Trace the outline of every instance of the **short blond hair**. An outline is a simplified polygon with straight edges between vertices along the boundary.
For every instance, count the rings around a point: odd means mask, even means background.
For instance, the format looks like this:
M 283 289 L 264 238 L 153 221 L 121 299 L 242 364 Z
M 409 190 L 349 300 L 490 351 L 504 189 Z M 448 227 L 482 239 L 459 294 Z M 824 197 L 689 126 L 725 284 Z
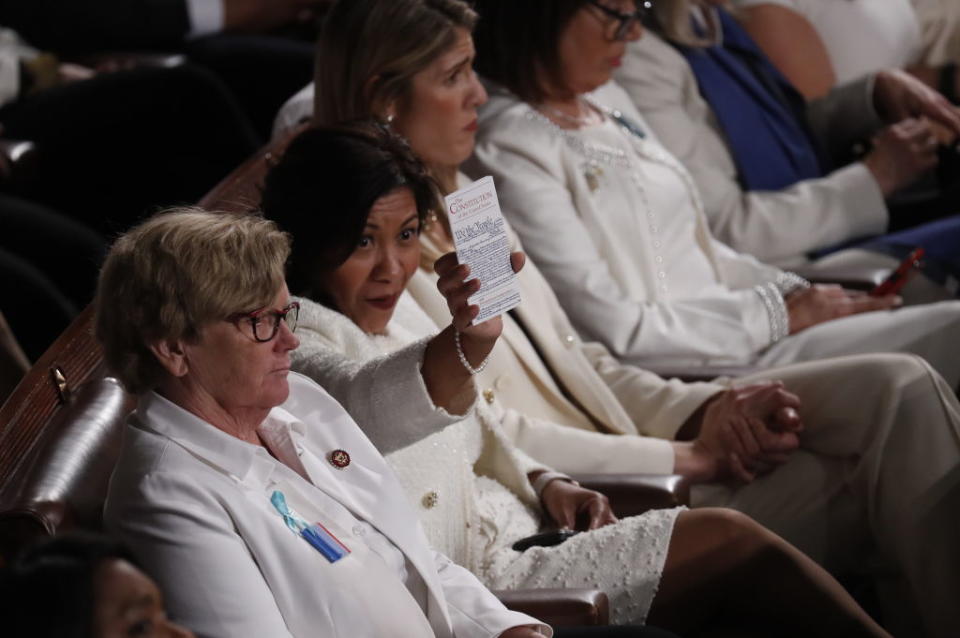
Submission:
M 130 392 L 138 393 L 157 387 L 165 372 L 149 348 L 150 344 L 165 340 L 196 340 L 205 325 L 239 312 L 252 311 L 270 303 L 284 282 L 284 267 L 290 252 L 291 239 L 272 222 L 254 214 L 215 213 L 196 208 L 176 208 L 160 212 L 118 238 L 111 248 L 101 269 L 95 301 L 95 333 L 103 348 L 107 365 Z

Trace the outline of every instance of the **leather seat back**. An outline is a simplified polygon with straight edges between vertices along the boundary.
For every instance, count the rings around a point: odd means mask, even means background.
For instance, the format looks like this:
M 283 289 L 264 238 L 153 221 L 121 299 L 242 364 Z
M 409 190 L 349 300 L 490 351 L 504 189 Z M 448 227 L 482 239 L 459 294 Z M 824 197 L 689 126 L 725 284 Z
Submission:
M 102 522 L 102 508 L 109 480 L 119 452 L 125 418 L 135 406 L 135 398 L 125 393 L 117 380 L 106 375 L 101 348 L 93 336 L 93 308 L 89 305 L 35 364 L 0 409 L 0 564 L 33 538 L 75 528 L 99 530 Z M 244 212 L 255 209 L 259 202 L 263 179 L 277 151 L 287 145 L 285 141 L 257 153 L 220 182 L 199 204 L 206 209 L 228 212 Z

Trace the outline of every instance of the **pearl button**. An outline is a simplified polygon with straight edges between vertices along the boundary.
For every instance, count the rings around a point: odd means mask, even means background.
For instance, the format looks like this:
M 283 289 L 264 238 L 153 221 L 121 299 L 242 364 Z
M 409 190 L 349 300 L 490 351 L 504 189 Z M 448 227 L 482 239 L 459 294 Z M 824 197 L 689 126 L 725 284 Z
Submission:
M 352 531 L 355 536 L 364 536 L 366 533 L 366 529 L 361 525 L 358 524 L 353 526 Z
M 493 404 L 495 400 L 495 394 L 492 389 L 488 389 L 483 391 L 483 397 L 485 401 L 489 404 Z
M 568 334 L 564 336 L 564 340 L 567 345 L 573 345 L 575 341 L 575 337 L 571 334 Z
M 428 492 L 422 497 L 421 502 L 422 506 L 427 509 L 431 509 L 435 507 L 438 503 L 439 499 L 439 494 L 435 491 Z

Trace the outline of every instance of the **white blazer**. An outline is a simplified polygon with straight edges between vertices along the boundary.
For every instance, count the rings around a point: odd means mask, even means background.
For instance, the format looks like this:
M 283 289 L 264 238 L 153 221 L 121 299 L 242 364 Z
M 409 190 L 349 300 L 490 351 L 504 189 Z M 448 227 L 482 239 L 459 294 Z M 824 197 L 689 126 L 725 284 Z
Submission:
M 510 94 L 495 89 L 489 102 L 480 109 L 480 126 L 475 154 L 463 167 L 469 176 L 493 175 L 503 211 L 583 338 L 601 341 L 622 361 L 639 365 L 649 362 L 674 365 L 723 365 L 748 363 L 785 332 L 786 310 L 778 285 L 784 273 L 728 248 L 710 235 L 695 184 L 681 164 L 661 147 L 622 89 L 610 82 L 591 94 L 597 103 L 619 111 L 647 132 L 644 139 L 626 134 L 612 122 L 578 131 L 564 131 Z
M 504 318 L 504 332 L 492 351 L 487 367 L 476 377 L 483 399 L 500 415 L 500 424 L 512 441 L 529 455 L 558 470 L 569 473 L 610 472 L 672 473 L 675 464 L 671 443 L 681 425 L 706 399 L 727 387 L 718 383 L 683 383 L 676 379 L 666 380 L 649 371 L 619 362 L 601 343 L 581 340 L 546 280 L 530 258 L 517 278 L 522 303 Z M 429 268 L 420 268 L 410 281 L 406 290 L 439 327 L 450 323 L 450 315 L 444 299 L 436 287 L 437 276 Z M 425 261 L 432 264 L 443 252 L 425 235 L 420 236 Z M 513 250 L 524 250 L 519 240 L 508 226 Z M 596 436 L 598 432 L 630 436 Z
M 423 636 L 492 638 L 511 626 L 541 624 L 527 615 L 509 611 L 467 571 L 430 549 L 416 517 L 386 462 L 340 405 L 311 380 L 291 372 L 289 400 L 271 412 L 261 428 L 280 435 L 300 459 L 302 475 L 271 457 L 265 449 L 232 437 L 154 393 L 144 395 L 127 428 L 121 456 L 111 482 L 105 513 L 107 528 L 129 545 L 164 590 L 172 615 L 202 636 L 229 638 Z M 306 520 L 321 522 L 352 551 L 333 564 L 287 528 L 269 498 L 275 489 L 283 492 L 289 505 Z M 341 470 L 329 463 L 327 454 L 340 448 L 350 454 L 350 464 Z M 384 546 L 397 560 L 382 559 Z

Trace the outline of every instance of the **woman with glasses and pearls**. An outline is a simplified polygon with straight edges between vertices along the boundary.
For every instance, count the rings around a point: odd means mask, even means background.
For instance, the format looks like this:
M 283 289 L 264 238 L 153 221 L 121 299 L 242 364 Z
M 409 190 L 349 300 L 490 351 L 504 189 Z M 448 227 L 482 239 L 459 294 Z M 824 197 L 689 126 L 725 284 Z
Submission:
M 571 0 L 562 2 L 478 0 L 477 71 L 497 85 L 488 103 L 481 109 L 476 152 L 463 168 L 471 175 L 494 175 L 504 212 L 582 335 L 602 342 L 621 360 L 642 365 L 748 365 L 765 367 L 859 353 L 895 351 L 921 355 L 955 388 L 960 382 L 960 361 L 951 354 L 960 340 L 960 302 L 946 302 L 891 310 L 902 302 L 896 295 L 870 296 L 831 286 L 813 286 L 796 275 L 763 264 L 718 242 L 710 233 L 696 184 L 683 166 L 660 145 L 622 89 L 609 81 L 624 59 L 627 43 L 641 36 L 642 5 L 631 0 Z
M 691 495 L 693 507 L 726 506 L 747 513 L 838 574 L 847 571 L 863 547 L 876 545 L 895 568 L 906 572 L 925 603 L 948 610 L 960 587 L 952 567 L 957 546 L 950 533 L 960 534 L 952 499 L 959 483 L 950 478 L 960 455 L 960 412 L 953 390 L 920 358 L 903 355 L 872 354 L 811 362 L 763 371 L 742 381 L 752 385 L 782 378 L 786 393 L 774 392 L 775 397 L 798 396 L 804 429 L 788 452 L 782 445 L 793 434 L 773 417 L 765 431 L 741 430 L 728 441 L 748 440 L 756 456 L 735 445 L 715 447 L 708 442 L 731 424 L 746 424 L 750 398 L 725 383 L 680 383 L 617 360 L 603 344 L 579 337 L 537 265 L 529 260 L 517 276 L 523 302 L 503 318 L 503 334 L 476 380 L 486 406 L 511 442 L 538 461 L 563 472 L 674 472 L 694 483 Z M 315 114 L 317 123 L 330 126 L 344 120 L 379 120 L 404 137 L 446 190 L 457 187 L 459 167 L 473 152 L 477 111 L 488 97 L 471 68 L 473 53 L 471 32 L 477 16 L 458 0 L 351 0 L 333 5 L 318 44 L 317 92 L 311 86 L 291 101 L 279 120 L 282 127 Z M 407 292 L 438 330 L 451 324 L 448 305 L 437 289 L 434 262 L 453 249 L 444 211 L 438 205 L 420 226 L 421 265 L 407 283 Z M 323 383 L 341 402 L 371 407 L 359 382 L 337 388 Z M 387 427 L 385 439 L 373 439 L 384 453 L 397 449 L 398 429 Z M 940 483 L 943 496 L 931 502 L 922 497 Z M 908 609 L 908 596 L 899 595 L 890 609 Z M 316 222 L 307 213 L 291 217 L 304 225 Z M 885 397 L 874 401 L 852 401 L 850 396 Z M 311 178 L 295 183 L 304 188 L 321 183 Z M 299 198 L 290 189 L 277 189 L 287 193 L 294 208 Z M 322 231 L 308 230 L 304 241 L 314 241 Z M 303 353 L 306 360 L 325 350 L 319 347 Z M 302 201 L 314 201 L 325 194 L 320 189 Z M 300 168 L 307 173 L 320 170 L 306 163 Z M 482 360 L 468 351 L 473 366 Z M 449 256 L 440 265 L 452 267 Z
M 598 587 L 610 597 L 612 621 L 618 624 L 651 622 L 682 634 L 746 628 L 743 635 L 759 635 L 774 618 L 782 635 L 836 634 L 886 636 L 825 572 L 787 542 L 738 513 L 721 510 L 657 510 L 617 521 L 606 499 L 526 456 L 509 441 L 495 408 L 479 400 L 475 410 L 440 432 L 387 454 L 435 547 L 478 575 L 487 586 L 504 589 L 580 586 Z M 293 367 L 317 379 L 326 379 L 331 351 L 352 358 L 358 366 L 377 367 L 435 333 L 437 326 L 404 291 L 421 261 L 418 234 L 435 200 L 430 197 L 431 181 L 401 142 L 372 123 L 337 129 L 309 129 L 296 138 L 267 177 L 263 200 L 264 213 L 295 235 L 290 281 L 293 290 L 307 292 L 322 303 L 300 298 L 302 349 L 293 356 Z M 464 268 L 452 268 L 458 275 L 441 278 L 440 286 L 449 307 L 462 309 L 454 315 L 455 330 L 464 330 L 479 308 L 464 303 L 476 291 L 477 281 L 463 282 Z M 394 417 L 393 431 L 403 430 L 409 405 L 373 395 L 368 401 Z M 455 365 L 475 373 L 483 360 L 466 347 Z M 514 543 L 557 528 L 569 533 L 524 546 Z M 439 271 L 450 269 L 450 257 L 438 262 Z
M 239 216 L 188 209 L 156 215 L 119 238 L 105 259 L 96 299 L 96 332 L 109 367 L 138 399 L 110 485 L 105 507 L 105 526 L 126 543 L 165 592 L 172 617 L 210 638 L 341 636 L 532 638 L 550 635 L 550 629 L 528 616 L 508 610 L 468 572 L 432 550 L 391 469 L 343 408 L 315 383 L 290 371 L 290 354 L 297 346 L 298 304 L 291 300 L 283 276 L 291 240 L 272 223 L 255 216 Z M 433 431 L 457 420 L 425 395 L 438 386 L 420 377 L 426 343 L 388 371 L 393 395 L 419 427 Z M 473 397 L 469 374 L 454 371 L 438 385 Z

